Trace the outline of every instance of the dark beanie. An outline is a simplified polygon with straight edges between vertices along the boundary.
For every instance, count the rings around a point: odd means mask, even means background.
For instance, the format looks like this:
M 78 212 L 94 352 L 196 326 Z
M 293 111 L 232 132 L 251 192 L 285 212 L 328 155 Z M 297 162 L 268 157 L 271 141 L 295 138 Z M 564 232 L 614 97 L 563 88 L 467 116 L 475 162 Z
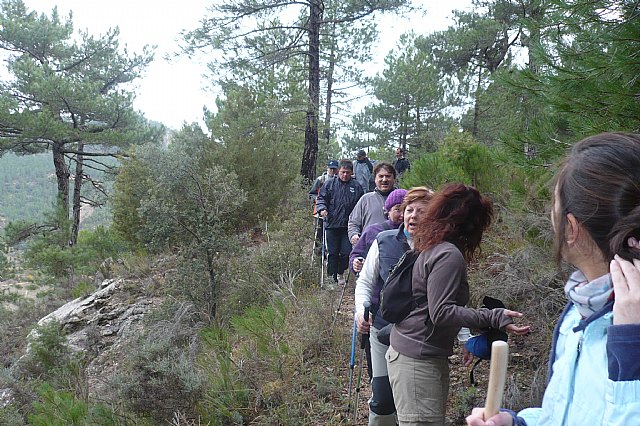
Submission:
M 385 212 L 389 212 L 395 205 L 402 204 L 404 198 L 408 191 L 404 189 L 394 189 L 388 196 L 385 202 L 384 206 Z

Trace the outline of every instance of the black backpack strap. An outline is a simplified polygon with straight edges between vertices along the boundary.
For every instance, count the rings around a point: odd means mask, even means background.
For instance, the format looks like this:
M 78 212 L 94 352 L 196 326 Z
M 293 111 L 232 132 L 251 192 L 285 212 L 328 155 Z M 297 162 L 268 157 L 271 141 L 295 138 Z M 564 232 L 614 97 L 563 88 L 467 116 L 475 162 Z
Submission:
M 470 385 L 472 386 L 476 386 L 476 382 L 474 378 L 474 371 L 476 367 L 482 360 L 481 358 L 478 358 L 472 367 L 470 371 L 470 377 L 469 375 L 470 381 Z
M 428 301 L 426 296 L 420 296 L 422 297 L 415 298 L 414 301 L 414 308 L 420 307 L 421 306 Z

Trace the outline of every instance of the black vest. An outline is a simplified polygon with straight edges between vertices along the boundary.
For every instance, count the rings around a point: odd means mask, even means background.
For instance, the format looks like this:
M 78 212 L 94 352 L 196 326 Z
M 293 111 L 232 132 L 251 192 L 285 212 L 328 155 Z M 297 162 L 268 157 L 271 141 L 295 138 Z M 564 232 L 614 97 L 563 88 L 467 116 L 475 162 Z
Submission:
M 378 258 L 379 266 L 378 274 L 371 302 L 373 307 L 377 313 L 379 303 L 379 298 L 382 287 L 388 276 L 391 270 L 406 251 L 410 249 L 407 239 L 404 233 L 404 226 L 402 225 L 397 229 L 380 232 L 376 238 L 378 244 L 379 254 Z M 389 324 L 379 314 L 374 316 L 374 326 L 379 329 Z

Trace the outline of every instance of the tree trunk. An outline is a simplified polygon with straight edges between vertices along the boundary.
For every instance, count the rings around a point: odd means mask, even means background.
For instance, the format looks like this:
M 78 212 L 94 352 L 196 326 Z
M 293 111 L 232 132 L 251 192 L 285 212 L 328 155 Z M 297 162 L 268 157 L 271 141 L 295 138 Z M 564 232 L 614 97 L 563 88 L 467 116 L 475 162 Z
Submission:
M 529 4 L 529 20 L 530 24 L 526 27 L 529 31 L 529 35 L 527 39 L 526 46 L 528 49 L 528 67 L 531 72 L 538 75 L 540 68 L 540 62 L 535 51 L 541 44 L 541 32 L 540 30 L 546 9 L 540 0 L 532 0 Z
M 53 159 L 57 182 L 58 207 L 63 212 L 65 220 L 68 220 L 69 216 L 69 175 L 70 177 L 69 169 L 66 163 L 63 150 L 63 144 L 59 142 L 55 142 L 52 147 Z
M 400 147 L 406 147 L 408 137 L 409 129 L 409 124 L 410 118 L 409 111 L 410 99 L 407 97 L 405 97 L 405 107 L 403 113 L 404 116 L 402 122 L 403 120 L 400 142 Z
M 332 96 L 333 77 L 336 59 L 335 58 L 335 38 L 331 44 L 331 50 L 329 60 L 329 66 L 327 72 L 327 88 L 325 112 L 325 116 L 323 136 L 324 140 L 328 147 L 330 142 L 331 130 L 331 118 Z M 333 22 L 331 34 L 335 37 L 335 24 Z
M 474 114 L 472 130 L 472 135 L 474 138 L 477 137 L 478 131 L 478 124 L 480 113 L 480 99 L 479 101 L 480 96 L 482 77 L 482 67 L 478 65 L 478 78 L 477 85 L 475 93 L 474 108 Z
M 416 120 L 415 137 L 415 141 L 417 141 L 417 143 L 421 145 L 422 139 L 422 119 L 421 115 L 420 108 L 419 106 L 416 106 Z M 402 148 L 406 153 L 406 148 L 407 144 L 403 144 Z
M 70 246 L 74 246 L 77 242 L 80 224 L 81 206 L 81 189 L 83 181 L 83 154 L 77 154 L 76 159 L 76 164 L 73 195 L 73 218 L 70 238 L 69 243 Z M 80 141 L 77 148 L 78 152 L 82 153 L 85 145 Z
M 305 136 L 305 141 L 301 169 L 301 175 L 306 184 L 312 182 L 315 178 L 315 172 L 318 149 L 318 121 L 320 82 L 319 50 L 320 44 L 320 27 L 322 16 L 322 4 L 321 0 L 311 0 L 310 5 L 310 13 L 308 26 L 309 44 L 308 58 L 309 62 L 308 85 L 308 107 L 306 119 Z

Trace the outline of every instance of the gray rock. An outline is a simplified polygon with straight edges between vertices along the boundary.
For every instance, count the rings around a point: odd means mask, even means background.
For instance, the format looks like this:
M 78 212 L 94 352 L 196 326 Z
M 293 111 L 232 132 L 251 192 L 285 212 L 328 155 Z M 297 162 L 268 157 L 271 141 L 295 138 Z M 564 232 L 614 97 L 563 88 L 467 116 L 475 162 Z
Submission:
M 6 407 L 13 402 L 13 390 L 9 388 L 3 388 L 5 389 L 0 389 L 0 408 L 4 408 Z
M 144 315 L 160 303 L 160 298 L 147 295 L 139 282 L 130 283 L 122 279 L 107 279 L 100 284 L 99 289 L 89 296 L 79 298 L 67 303 L 38 321 L 39 326 L 54 320 L 60 323 L 65 331 L 69 348 L 76 352 L 81 352 L 87 355 L 88 364 L 86 369 L 90 396 L 100 395 L 108 390 L 108 378 L 118 370 L 118 365 L 128 344 L 142 332 Z M 34 337 L 35 330 L 30 334 L 30 338 Z

